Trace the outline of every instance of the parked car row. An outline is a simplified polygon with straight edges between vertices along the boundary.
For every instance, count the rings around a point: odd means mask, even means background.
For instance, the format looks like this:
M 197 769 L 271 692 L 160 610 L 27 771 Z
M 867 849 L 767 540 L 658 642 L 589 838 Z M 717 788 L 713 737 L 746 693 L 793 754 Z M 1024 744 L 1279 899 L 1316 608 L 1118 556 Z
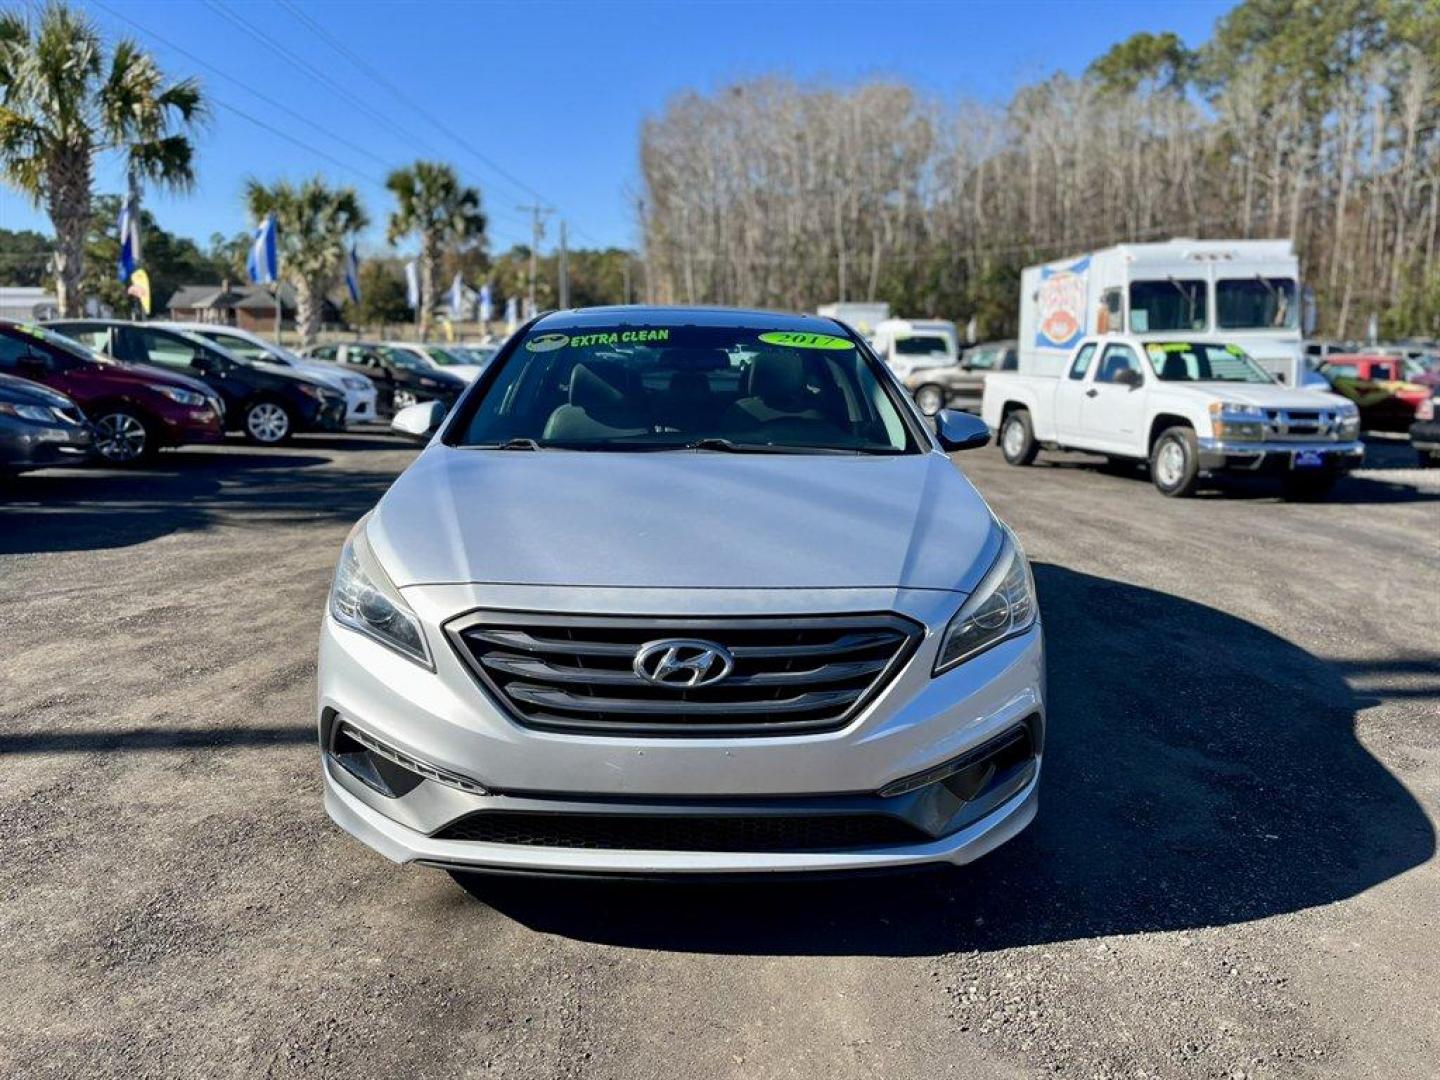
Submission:
M 5 377 L 5 396 L 0 399 L 0 471 L 18 471 L 96 455 L 114 465 L 143 462 L 165 447 L 222 442 L 227 432 L 239 433 L 260 446 L 279 445 L 298 432 L 342 431 L 347 424 L 376 421 L 416 402 L 437 401 L 448 408 L 490 357 L 457 348 L 369 343 L 322 346 L 300 356 L 242 329 L 198 323 L 131 322 L 107 319 L 58 319 L 38 325 L 0 320 L 0 377 Z

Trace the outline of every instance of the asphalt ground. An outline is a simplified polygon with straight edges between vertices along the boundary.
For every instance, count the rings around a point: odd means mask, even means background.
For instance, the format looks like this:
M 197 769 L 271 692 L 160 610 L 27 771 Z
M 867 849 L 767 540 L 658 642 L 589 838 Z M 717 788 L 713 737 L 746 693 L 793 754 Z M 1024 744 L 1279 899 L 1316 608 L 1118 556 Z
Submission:
M 461 886 L 440 872 L 394 866 L 343 835 L 323 813 L 312 718 L 314 646 L 331 570 L 344 534 L 415 452 L 380 434 L 300 439 L 278 451 L 227 447 L 167 453 L 144 472 L 43 472 L 0 488 L 0 1074 L 12 1076 L 928 1077 L 1433 1077 L 1440 1069 L 1440 878 L 1434 852 L 1440 792 L 1440 489 L 1391 444 L 1325 503 L 1285 504 L 1269 484 L 1238 484 L 1185 501 L 1163 500 L 1141 475 L 1051 455 L 1029 470 L 1007 468 L 993 448 L 956 456 L 1034 559 L 1049 648 L 1051 727 L 1039 819 L 1018 840 L 968 868 L 888 879 L 706 886 L 495 880 Z

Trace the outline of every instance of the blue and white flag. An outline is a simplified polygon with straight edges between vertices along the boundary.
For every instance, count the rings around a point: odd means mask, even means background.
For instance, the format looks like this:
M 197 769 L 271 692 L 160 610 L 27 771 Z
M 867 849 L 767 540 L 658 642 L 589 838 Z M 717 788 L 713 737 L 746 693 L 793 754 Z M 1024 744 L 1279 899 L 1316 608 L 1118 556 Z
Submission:
M 141 249 L 138 212 L 133 212 L 131 204 L 127 203 L 121 208 L 118 220 L 118 232 L 120 240 L 120 248 L 117 267 L 118 277 L 121 282 L 128 282 L 141 262 Z
M 412 260 L 405 264 L 405 274 L 407 290 L 407 305 L 413 309 L 418 310 L 420 303 L 420 294 L 417 263 Z
M 272 212 L 255 230 L 252 244 L 247 259 L 247 273 L 251 282 L 258 284 L 275 283 L 278 279 L 278 242 L 276 217 Z
M 491 288 L 488 282 L 482 285 L 479 294 L 479 318 L 482 323 L 487 323 L 491 320 L 493 312 Z
M 456 271 L 452 282 L 449 299 L 449 306 L 452 315 L 457 318 L 462 317 L 465 307 L 464 286 L 460 272 Z
M 344 281 L 352 303 L 359 303 L 361 295 L 359 276 L 358 259 L 355 245 L 352 245 L 346 254 L 344 265 Z

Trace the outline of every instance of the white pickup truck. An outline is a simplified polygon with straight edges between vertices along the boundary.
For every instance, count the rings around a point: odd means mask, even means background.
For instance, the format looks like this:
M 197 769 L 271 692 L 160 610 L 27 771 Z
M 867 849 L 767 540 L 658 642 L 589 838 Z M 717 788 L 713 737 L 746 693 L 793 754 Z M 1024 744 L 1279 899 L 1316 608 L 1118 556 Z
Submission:
M 997 435 L 1006 461 L 1019 466 L 1031 464 L 1040 448 L 1096 452 L 1114 459 L 1148 461 L 1153 484 L 1166 496 L 1192 495 L 1202 474 L 1226 471 L 1278 473 L 1289 497 L 1318 497 L 1328 492 L 1340 474 L 1359 463 L 1363 456 L 1356 406 L 1338 395 L 1280 386 L 1238 346 L 1208 341 L 1154 341 L 1121 334 L 1082 338 L 1060 376 L 993 373 L 985 381 L 981 417 Z

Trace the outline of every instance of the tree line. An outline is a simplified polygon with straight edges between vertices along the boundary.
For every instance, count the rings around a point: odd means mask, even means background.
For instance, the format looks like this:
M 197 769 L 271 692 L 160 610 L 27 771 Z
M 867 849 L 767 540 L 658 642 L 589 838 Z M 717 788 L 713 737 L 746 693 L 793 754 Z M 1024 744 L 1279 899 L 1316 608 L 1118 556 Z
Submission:
M 641 129 L 639 206 L 645 267 L 653 300 L 807 309 L 831 300 L 888 300 L 899 313 L 976 318 L 985 337 L 1014 333 L 1020 267 L 1113 243 L 1185 237 L 1289 237 L 1297 246 L 1305 279 L 1317 292 L 1324 331 L 1358 337 L 1373 312 L 1386 334 L 1440 334 L 1440 4 L 1426 0 L 1245 0 L 1219 20 L 1213 39 L 1192 51 L 1173 34 L 1137 34 L 1095 60 L 1080 78 L 1060 74 L 1023 88 L 1004 104 L 935 101 L 900 83 L 877 81 L 841 88 L 769 77 L 675 98 Z

